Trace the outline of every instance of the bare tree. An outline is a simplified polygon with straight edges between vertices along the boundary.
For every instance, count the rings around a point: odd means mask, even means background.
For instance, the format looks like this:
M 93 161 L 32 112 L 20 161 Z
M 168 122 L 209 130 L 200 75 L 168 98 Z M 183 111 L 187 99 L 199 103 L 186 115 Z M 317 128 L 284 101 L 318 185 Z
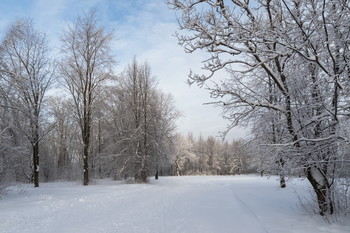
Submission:
M 125 72 L 125 75 L 120 84 L 121 88 L 125 91 L 123 94 L 124 100 L 122 101 L 130 106 L 129 116 L 131 119 L 129 126 L 131 127 L 128 131 L 132 134 L 128 137 L 132 140 L 132 159 L 135 180 L 139 182 L 146 182 L 148 177 L 148 173 L 150 158 L 150 126 L 151 128 L 150 120 L 152 116 L 150 112 L 151 106 L 151 99 L 154 98 L 155 79 L 151 75 L 150 67 L 148 64 L 140 65 L 135 59 L 128 67 Z
M 320 215 L 334 214 L 333 183 L 336 172 L 334 168 L 342 162 L 343 158 L 337 147 L 346 140 L 340 133 L 340 125 L 349 115 L 347 105 L 349 98 L 347 89 L 349 80 L 349 27 L 349 3 L 340 0 L 330 1 L 304 1 L 292 0 L 270 1 L 226 0 L 168 0 L 171 7 L 181 13 L 179 21 L 180 29 L 189 32 L 178 35 L 179 43 L 185 47 L 185 51 L 191 53 L 197 50 L 205 50 L 209 56 L 204 62 L 204 68 L 210 74 L 200 75 L 191 73 L 189 82 L 203 86 L 209 79 L 213 80 L 214 74 L 221 70 L 228 70 L 229 78 L 221 82 L 210 86 L 211 96 L 218 99 L 216 103 L 222 106 L 226 117 L 232 122 L 228 130 L 241 123 L 249 122 L 258 125 L 268 133 L 269 139 L 259 141 L 278 153 L 274 153 L 273 163 L 278 163 L 283 171 L 293 174 L 297 170 L 303 169 L 316 195 Z M 261 139 L 266 135 L 258 134 Z
M 149 174 L 155 174 L 160 167 L 166 163 L 166 156 L 172 146 L 175 122 L 179 114 L 174 107 L 171 97 L 156 89 L 156 79 L 151 74 L 151 69 L 149 63 L 140 64 L 135 59 L 128 66 L 118 79 L 118 85 L 113 88 L 108 99 L 108 112 L 107 117 L 109 121 L 109 146 L 111 150 L 107 156 L 113 163 L 117 165 L 114 173 L 117 173 L 116 177 L 133 177 L 136 182 L 147 182 Z
M 11 86 L 11 91 L 8 95 L 8 99 L 11 105 L 11 108 L 16 110 L 22 116 L 19 123 L 21 131 L 25 134 L 31 144 L 33 167 L 33 175 L 34 187 L 39 187 L 39 143 L 43 136 L 42 127 L 42 120 L 43 104 L 46 93 L 53 79 L 53 64 L 49 56 L 49 52 L 47 42 L 45 35 L 34 29 L 33 24 L 31 20 L 18 20 L 9 29 L 3 42 L 1 54 L 2 58 L 1 63 L 1 70 L 2 74 L 9 86 Z
M 63 57 L 60 66 L 60 71 L 65 80 L 66 86 L 72 97 L 75 108 L 75 115 L 80 127 L 83 150 L 82 156 L 83 160 L 83 171 L 84 177 L 83 182 L 84 186 L 89 184 L 89 163 L 91 139 L 91 130 L 93 115 L 93 108 L 96 98 L 101 90 L 100 88 L 106 80 L 113 76 L 112 69 L 115 62 L 111 54 L 111 43 L 113 38 L 112 32 L 108 32 L 105 28 L 98 25 L 95 12 L 91 11 L 77 19 L 73 25 L 68 27 L 63 33 L 61 38 L 62 44 L 62 53 Z

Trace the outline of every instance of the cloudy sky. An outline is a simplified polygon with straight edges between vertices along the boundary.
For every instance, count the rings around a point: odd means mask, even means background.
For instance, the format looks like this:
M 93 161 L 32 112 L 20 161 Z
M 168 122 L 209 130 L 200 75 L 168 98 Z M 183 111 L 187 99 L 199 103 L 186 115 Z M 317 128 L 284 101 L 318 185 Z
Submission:
M 178 131 L 184 134 L 191 132 L 197 137 L 201 133 L 204 137 L 211 136 L 219 136 L 219 132 L 225 130 L 227 123 L 220 115 L 220 108 L 202 104 L 211 101 L 207 91 L 194 86 L 189 87 L 185 82 L 190 69 L 200 72 L 201 62 L 205 57 L 204 53 L 186 54 L 173 35 L 178 28 L 175 13 L 168 8 L 164 0 L 1 0 L 0 17 L 0 36 L 2 37 L 11 23 L 17 18 L 32 18 L 36 27 L 46 33 L 52 47 L 57 49 L 59 45 L 59 35 L 66 26 L 78 16 L 92 8 L 96 9 L 101 23 L 107 28 L 114 31 L 116 37 L 113 48 L 116 57 L 119 62 L 115 72 L 121 72 L 127 64 L 131 62 L 135 55 L 139 61 L 148 61 L 152 68 L 153 75 L 157 77 L 160 89 L 173 95 L 178 110 L 182 113 L 183 117 L 178 120 Z M 246 136 L 246 130 L 237 128 L 231 131 L 226 139 L 240 138 Z

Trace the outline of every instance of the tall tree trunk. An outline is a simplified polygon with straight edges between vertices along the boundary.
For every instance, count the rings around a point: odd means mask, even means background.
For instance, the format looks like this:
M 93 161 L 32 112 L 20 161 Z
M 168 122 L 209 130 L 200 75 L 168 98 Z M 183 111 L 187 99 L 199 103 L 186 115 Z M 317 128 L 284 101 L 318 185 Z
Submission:
M 33 158 L 33 162 L 34 168 L 33 169 L 34 187 L 39 187 L 39 123 L 38 118 L 39 120 L 39 115 L 38 111 L 35 111 L 35 122 L 36 123 L 32 124 L 33 131 L 34 129 L 32 140 L 32 146 Z
M 89 168 L 88 161 L 89 155 L 90 137 L 90 126 L 91 128 L 90 121 L 90 117 L 89 115 L 86 117 L 84 117 L 83 132 L 83 168 L 84 174 L 83 181 L 83 185 L 88 185 L 89 183 Z M 89 114 L 88 112 L 87 114 Z
M 311 184 L 313 188 L 317 198 L 319 210 L 320 215 L 324 216 L 325 215 L 330 214 L 330 215 L 334 213 L 334 204 L 331 192 L 330 185 L 328 181 L 319 168 L 315 167 L 308 167 L 306 171 L 307 175 L 307 178 Z
M 33 155 L 33 160 L 34 170 L 33 168 L 34 187 L 39 187 L 39 146 L 38 142 L 34 142 L 32 145 Z
M 89 180 L 88 163 L 88 144 L 87 146 L 84 142 L 83 157 L 84 155 L 83 160 L 83 167 L 84 171 L 83 178 L 83 185 L 87 185 L 89 184 Z

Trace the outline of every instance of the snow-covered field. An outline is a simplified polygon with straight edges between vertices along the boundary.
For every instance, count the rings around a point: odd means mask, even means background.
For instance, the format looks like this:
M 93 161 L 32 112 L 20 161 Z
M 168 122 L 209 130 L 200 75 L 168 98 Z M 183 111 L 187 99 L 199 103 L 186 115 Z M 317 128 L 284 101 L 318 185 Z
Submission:
M 133 232 L 138 233 L 169 233 L 174 232 L 203 233 L 207 232 L 214 233 L 314 233 L 350 233 L 350 220 L 328 225 L 317 215 L 310 216 L 297 207 L 298 199 L 295 193 L 300 193 L 307 188 L 307 181 L 293 180 L 286 189 L 278 189 L 278 182 L 275 177 L 268 178 L 261 178 L 257 176 L 209 177 L 160 177 L 160 180 L 151 180 L 150 184 L 123 184 L 105 180 L 97 181 L 97 184 L 86 187 L 81 186 L 76 183 L 53 183 L 41 184 L 41 188 L 34 188 L 24 185 L 10 189 L 9 194 L 0 200 L 0 232 L 62 233 L 100 233 L 104 232 L 115 233 Z

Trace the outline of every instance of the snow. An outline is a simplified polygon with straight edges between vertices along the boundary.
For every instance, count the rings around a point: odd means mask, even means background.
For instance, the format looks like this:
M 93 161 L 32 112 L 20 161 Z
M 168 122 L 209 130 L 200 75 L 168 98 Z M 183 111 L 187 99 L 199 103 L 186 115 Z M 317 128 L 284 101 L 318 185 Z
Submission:
M 162 177 L 158 180 L 151 180 L 150 184 L 125 184 L 109 180 L 98 180 L 96 185 L 82 186 L 74 182 L 50 183 L 41 184 L 40 189 L 25 185 L 21 187 L 12 187 L 7 195 L 0 202 L 0 233 L 14 233 L 35 232 L 49 233 L 70 232 L 79 233 L 100 232 L 111 233 L 115 232 L 122 233 L 126 232 L 159 233 L 185 232 L 192 233 L 223 233 L 227 232 L 242 233 L 339 233 L 350 232 L 350 220 L 330 224 L 326 223 L 320 216 L 307 214 L 298 207 L 298 198 L 296 193 L 308 193 L 309 186 L 305 180 L 294 180 L 284 189 L 280 189 L 276 177 L 267 178 L 250 175 L 252 176 L 225 176 L 207 177 L 203 176 L 187 177 Z

